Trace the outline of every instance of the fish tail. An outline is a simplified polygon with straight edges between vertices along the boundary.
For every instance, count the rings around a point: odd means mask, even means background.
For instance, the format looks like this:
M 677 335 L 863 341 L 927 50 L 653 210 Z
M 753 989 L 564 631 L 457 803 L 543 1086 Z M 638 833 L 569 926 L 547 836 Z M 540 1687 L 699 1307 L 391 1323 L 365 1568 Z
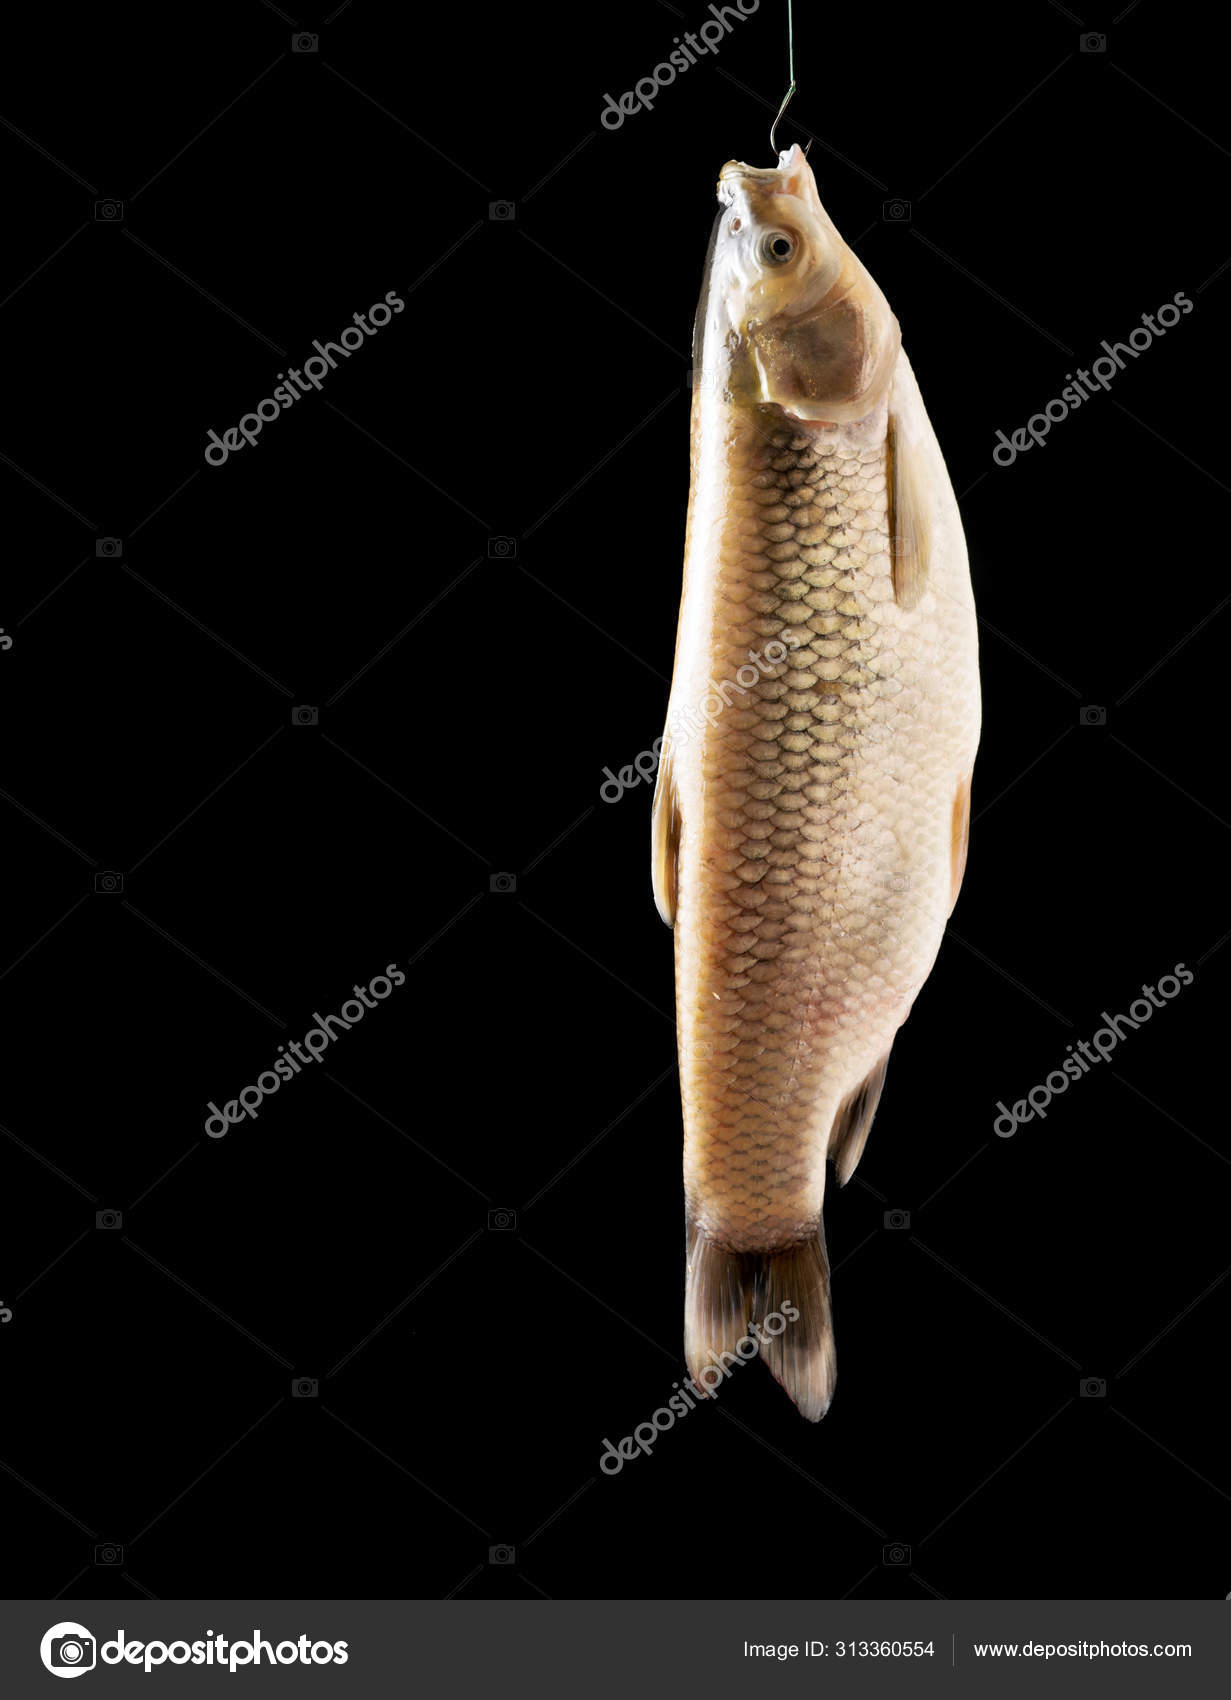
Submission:
M 710 1241 L 701 1229 L 688 1225 L 688 1275 L 685 1302 L 685 1357 L 697 1391 L 712 1395 L 735 1366 L 758 1354 L 805 1418 L 819 1422 L 832 1400 L 836 1369 L 829 1292 L 829 1270 L 822 1227 L 814 1237 L 773 1253 L 730 1252 Z

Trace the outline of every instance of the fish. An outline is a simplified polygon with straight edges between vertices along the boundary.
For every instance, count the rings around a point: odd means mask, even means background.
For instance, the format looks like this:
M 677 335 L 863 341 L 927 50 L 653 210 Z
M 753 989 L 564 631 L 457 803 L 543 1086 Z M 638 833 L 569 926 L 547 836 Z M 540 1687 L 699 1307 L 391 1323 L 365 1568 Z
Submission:
M 725 164 L 694 333 L 690 487 L 675 661 L 653 802 L 652 865 L 655 904 L 674 936 L 687 1254 L 683 1348 L 694 1386 L 708 1394 L 736 1361 L 758 1355 L 807 1420 L 819 1421 L 833 1399 L 835 1354 L 823 1211 L 828 1162 L 844 1187 L 858 1165 L 881 1095 L 891 1048 L 933 966 L 965 869 L 980 710 L 976 614 L 958 505 L 890 304 L 823 208 L 809 162 L 796 144 L 768 168 Z

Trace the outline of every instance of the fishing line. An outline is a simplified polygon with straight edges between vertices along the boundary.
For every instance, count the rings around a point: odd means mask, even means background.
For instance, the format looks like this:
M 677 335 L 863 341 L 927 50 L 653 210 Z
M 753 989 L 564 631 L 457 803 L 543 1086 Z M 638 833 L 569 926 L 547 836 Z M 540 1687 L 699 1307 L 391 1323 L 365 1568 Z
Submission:
M 793 54 L 793 0 L 786 0 L 788 32 L 788 70 L 789 86 L 770 130 L 770 150 L 773 157 L 777 158 L 776 137 L 776 130 L 796 90 Z

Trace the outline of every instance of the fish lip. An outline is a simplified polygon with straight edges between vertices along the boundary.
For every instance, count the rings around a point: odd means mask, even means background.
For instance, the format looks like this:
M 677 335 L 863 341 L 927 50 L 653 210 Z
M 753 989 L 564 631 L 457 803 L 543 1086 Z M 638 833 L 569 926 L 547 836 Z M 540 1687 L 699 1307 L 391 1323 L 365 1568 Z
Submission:
M 781 152 L 777 164 L 771 167 L 756 167 L 737 160 L 728 160 L 721 169 L 718 179 L 718 198 L 725 204 L 731 204 L 738 185 L 781 183 L 784 187 L 790 175 L 805 157 L 797 142 Z

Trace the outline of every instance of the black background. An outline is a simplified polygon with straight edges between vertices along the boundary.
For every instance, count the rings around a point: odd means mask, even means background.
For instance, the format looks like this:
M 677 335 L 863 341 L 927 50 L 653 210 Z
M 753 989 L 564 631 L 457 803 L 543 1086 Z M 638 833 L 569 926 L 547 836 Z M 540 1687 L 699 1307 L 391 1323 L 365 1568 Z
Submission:
M 1230 1590 L 1226 1433 L 1228 1155 L 1217 1077 L 1225 990 L 1225 448 L 1203 405 L 1219 392 L 1228 255 L 1222 64 L 1182 10 L 1143 0 L 1112 19 L 1043 3 L 880 12 L 800 6 L 797 97 L 778 142 L 808 136 L 823 200 L 894 305 L 963 507 L 981 616 L 985 719 L 968 881 L 937 967 L 897 1045 L 878 1122 L 856 1181 L 827 1201 L 841 1376 L 831 1415 L 812 1428 L 755 1367 L 609 1480 L 599 1450 L 651 1416 L 680 1376 L 682 1241 L 670 943 L 648 891 L 648 786 L 604 804 L 598 787 L 659 733 L 673 648 L 686 494 L 689 335 L 720 164 L 769 161 L 767 126 L 785 85 L 783 12 L 767 3 L 614 133 L 599 116 L 708 14 L 699 6 L 396 9 L 356 0 L 324 20 L 263 5 L 10 19 L 4 114 L 5 632 L 2 1213 L 0 1354 L 7 1386 L 0 1482 L 7 1590 L 19 1596 L 1216 1596 Z M 204 1138 L 202 1117 L 392 960 L 408 983 L 224 1140 Z M 1037 1121 L 1000 1140 L 992 1118 L 1179 961 L 1196 981 Z M 205 467 L 204 446 L 389 289 L 408 309 L 224 467 Z M 1180 289 L 1196 309 L 1012 467 L 993 465 L 994 444 Z

